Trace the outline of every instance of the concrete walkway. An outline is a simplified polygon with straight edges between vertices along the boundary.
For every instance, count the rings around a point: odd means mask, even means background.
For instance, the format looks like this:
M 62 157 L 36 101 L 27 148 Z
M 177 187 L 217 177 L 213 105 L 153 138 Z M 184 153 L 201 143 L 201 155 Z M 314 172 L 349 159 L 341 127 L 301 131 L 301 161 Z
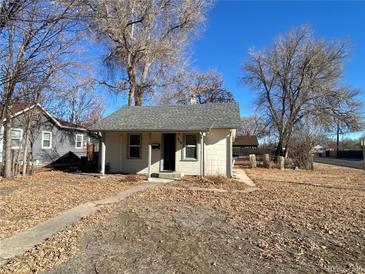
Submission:
M 100 207 L 110 204 L 113 204 L 121 201 L 133 194 L 144 190 L 150 187 L 163 185 L 172 181 L 173 180 L 158 180 L 133 187 L 114 196 L 96 201 L 85 203 L 66 211 L 31 228 L 4 239 L 0 240 L 0 265 L 4 264 L 9 259 L 22 254 L 26 251 L 41 243 L 52 235 L 65 229 L 69 226 L 80 220 L 81 218 L 89 216 L 98 211 Z
M 241 168 L 234 168 L 233 171 L 233 177 L 240 181 L 241 181 L 247 185 L 247 186 L 252 187 L 257 187 L 255 183 L 248 177 L 245 171 Z

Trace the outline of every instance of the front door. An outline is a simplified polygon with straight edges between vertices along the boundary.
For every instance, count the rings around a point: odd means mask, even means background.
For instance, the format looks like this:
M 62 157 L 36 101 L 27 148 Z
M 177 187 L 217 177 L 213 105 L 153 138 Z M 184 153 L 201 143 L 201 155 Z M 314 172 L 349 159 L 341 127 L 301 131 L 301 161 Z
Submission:
M 169 171 L 175 171 L 175 167 L 176 141 L 176 136 L 174 133 L 168 134 L 163 134 L 163 169 Z

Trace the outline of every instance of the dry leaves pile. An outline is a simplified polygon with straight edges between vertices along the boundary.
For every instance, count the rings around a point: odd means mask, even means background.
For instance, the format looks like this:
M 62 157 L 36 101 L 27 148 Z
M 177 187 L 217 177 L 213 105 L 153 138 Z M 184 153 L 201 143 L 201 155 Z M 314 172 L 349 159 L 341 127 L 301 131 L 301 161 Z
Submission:
M 89 175 L 73 173 L 67 173 L 59 171 L 42 171 L 28 177 L 20 177 L 13 180 L 4 180 L 0 181 L 0 239 L 8 237 L 17 232 L 23 230 L 54 216 L 63 211 L 69 209 L 86 202 L 96 200 L 110 196 L 126 189 L 143 179 L 139 176 L 129 177 L 121 175 L 109 175 L 102 179 Z

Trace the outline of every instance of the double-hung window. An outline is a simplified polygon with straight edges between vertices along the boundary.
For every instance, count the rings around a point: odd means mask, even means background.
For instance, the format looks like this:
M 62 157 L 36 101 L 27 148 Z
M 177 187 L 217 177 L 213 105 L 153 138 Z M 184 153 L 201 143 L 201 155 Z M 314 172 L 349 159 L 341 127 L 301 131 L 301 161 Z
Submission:
M 12 138 L 11 136 L 12 149 L 19 149 L 21 144 L 22 134 L 22 129 L 12 129 Z
M 52 145 L 52 132 L 48 131 L 42 131 L 42 149 L 51 149 Z
M 76 134 L 75 144 L 75 148 L 78 149 L 82 149 L 83 147 L 83 135 L 81 134 Z
M 197 158 L 197 135 L 193 134 L 189 135 L 185 135 L 185 152 L 184 159 L 189 160 L 196 160 Z
M 128 158 L 134 159 L 139 158 L 141 158 L 141 135 L 134 134 L 130 134 L 132 135 L 129 135 L 128 146 Z

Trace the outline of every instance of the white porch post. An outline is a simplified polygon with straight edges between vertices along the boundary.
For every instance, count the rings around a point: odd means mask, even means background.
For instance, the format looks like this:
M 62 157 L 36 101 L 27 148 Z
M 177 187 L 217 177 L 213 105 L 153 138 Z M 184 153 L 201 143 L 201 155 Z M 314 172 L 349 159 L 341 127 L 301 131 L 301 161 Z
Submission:
M 200 176 L 203 177 L 205 176 L 204 167 L 204 134 L 206 133 L 201 132 L 200 135 Z
M 232 164 L 233 160 L 232 155 L 232 132 L 231 130 L 227 139 L 227 148 L 228 158 L 227 156 L 228 163 L 227 167 L 228 167 L 227 173 L 227 177 L 232 177 Z
M 149 133 L 149 137 L 148 150 L 148 180 L 150 180 L 151 176 L 151 166 L 152 150 L 151 137 L 151 133 Z
M 102 176 L 105 175 L 105 161 L 106 153 L 105 136 L 105 132 L 101 139 L 101 164 L 100 173 Z

